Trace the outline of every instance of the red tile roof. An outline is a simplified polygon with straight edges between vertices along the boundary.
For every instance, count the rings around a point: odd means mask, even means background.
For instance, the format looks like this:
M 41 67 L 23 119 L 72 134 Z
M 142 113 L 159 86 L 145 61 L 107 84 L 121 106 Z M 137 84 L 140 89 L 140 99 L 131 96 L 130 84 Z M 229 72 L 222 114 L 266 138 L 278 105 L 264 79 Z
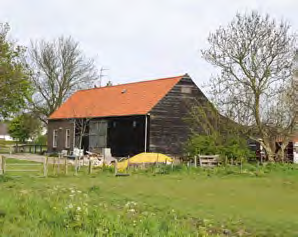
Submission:
M 51 119 L 76 118 L 93 117 L 105 117 L 116 116 L 139 115 L 144 115 L 151 111 L 151 110 L 184 76 L 177 76 L 179 77 L 174 77 L 126 84 L 77 91 L 58 109 L 48 118 Z

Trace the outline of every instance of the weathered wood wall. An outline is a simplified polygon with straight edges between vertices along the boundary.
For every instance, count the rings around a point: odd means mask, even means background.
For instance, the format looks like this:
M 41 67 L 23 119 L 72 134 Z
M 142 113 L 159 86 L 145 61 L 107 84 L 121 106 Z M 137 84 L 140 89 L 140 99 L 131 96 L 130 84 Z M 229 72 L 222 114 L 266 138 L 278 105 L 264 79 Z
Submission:
M 127 117 L 117 117 L 108 119 L 108 130 L 107 143 L 107 147 L 111 148 L 111 152 L 113 156 L 117 157 L 132 156 L 139 153 L 144 151 L 145 125 L 145 116 L 129 116 Z
M 183 155 L 183 149 L 184 143 L 188 140 L 190 133 L 190 126 L 185 120 L 189 115 L 189 109 L 186 105 L 195 101 L 207 102 L 208 100 L 202 92 L 190 78 L 186 76 L 180 82 L 176 84 L 168 94 L 154 107 L 150 113 L 150 151 L 180 156 Z
M 48 152 L 57 152 L 63 150 L 72 150 L 73 148 L 73 136 L 74 130 L 73 132 L 74 125 L 72 121 L 71 120 L 63 119 L 65 120 L 59 119 L 61 120 L 49 120 L 48 123 L 48 135 L 47 133 L 48 139 Z M 58 131 L 58 144 L 57 148 L 54 148 L 53 145 L 53 132 L 56 128 Z M 70 129 L 70 148 L 66 148 L 65 145 L 66 133 L 66 129 Z

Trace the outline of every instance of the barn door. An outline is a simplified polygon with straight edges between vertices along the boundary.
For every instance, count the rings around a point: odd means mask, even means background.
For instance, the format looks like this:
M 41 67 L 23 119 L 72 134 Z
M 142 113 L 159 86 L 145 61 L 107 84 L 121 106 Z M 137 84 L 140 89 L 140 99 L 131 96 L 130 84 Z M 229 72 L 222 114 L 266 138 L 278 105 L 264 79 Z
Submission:
M 99 120 L 101 121 L 90 121 L 89 128 L 89 151 L 92 151 L 107 147 L 107 130 L 108 126 L 107 121 L 103 120 Z

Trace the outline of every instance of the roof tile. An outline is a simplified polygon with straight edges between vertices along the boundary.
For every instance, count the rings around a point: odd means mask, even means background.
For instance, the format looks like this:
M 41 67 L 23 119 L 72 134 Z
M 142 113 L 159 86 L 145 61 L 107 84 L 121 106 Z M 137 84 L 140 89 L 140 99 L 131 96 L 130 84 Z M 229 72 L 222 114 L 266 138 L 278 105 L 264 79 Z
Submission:
M 126 84 L 77 91 L 59 108 L 48 118 L 51 119 L 80 118 L 89 117 L 108 117 L 117 116 L 140 115 L 146 114 L 172 89 L 174 85 L 180 81 L 185 76 L 174 77 Z

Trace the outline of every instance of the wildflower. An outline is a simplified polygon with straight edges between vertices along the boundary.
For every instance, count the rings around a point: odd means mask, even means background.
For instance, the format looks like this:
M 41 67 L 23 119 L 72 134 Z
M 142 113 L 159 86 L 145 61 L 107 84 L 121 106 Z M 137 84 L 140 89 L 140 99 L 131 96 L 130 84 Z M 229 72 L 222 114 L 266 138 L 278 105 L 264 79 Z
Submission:
M 77 207 L 77 211 L 81 211 L 81 207 Z
M 69 203 L 68 208 L 72 209 L 74 207 L 72 206 L 74 205 L 70 204 Z
M 130 212 L 134 213 L 135 211 L 135 209 L 129 209 L 129 213 Z

